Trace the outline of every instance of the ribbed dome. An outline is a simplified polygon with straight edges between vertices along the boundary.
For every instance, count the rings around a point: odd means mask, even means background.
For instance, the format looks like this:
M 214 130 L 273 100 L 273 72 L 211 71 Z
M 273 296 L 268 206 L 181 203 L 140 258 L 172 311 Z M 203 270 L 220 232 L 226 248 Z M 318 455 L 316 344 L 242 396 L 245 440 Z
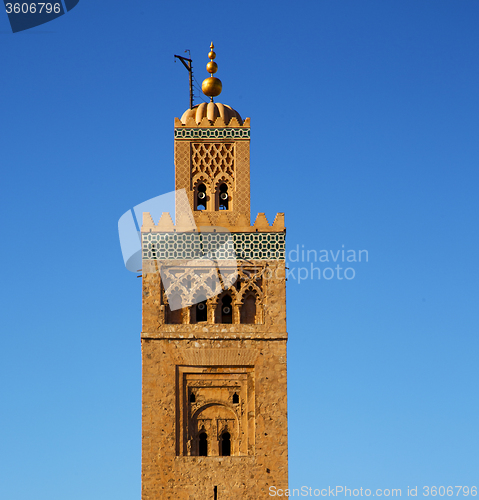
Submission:
M 219 117 L 222 117 L 227 126 L 231 118 L 236 117 L 240 125 L 243 125 L 243 121 L 239 113 L 229 106 L 219 103 L 212 102 L 208 103 L 202 103 L 192 108 L 185 111 L 181 118 L 181 122 L 185 125 L 188 118 L 193 117 L 198 125 L 204 117 L 213 122 Z

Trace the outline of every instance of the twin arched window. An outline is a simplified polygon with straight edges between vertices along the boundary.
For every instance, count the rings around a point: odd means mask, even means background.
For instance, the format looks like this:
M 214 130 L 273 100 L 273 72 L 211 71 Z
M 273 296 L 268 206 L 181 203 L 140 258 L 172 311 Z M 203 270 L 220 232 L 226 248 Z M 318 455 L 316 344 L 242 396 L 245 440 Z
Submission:
M 226 429 L 221 435 L 219 445 L 219 452 L 220 456 L 231 456 L 231 435 Z M 203 431 L 199 435 L 199 443 L 198 452 L 199 456 L 208 456 L 208 438 L 207 433 Z
M 228 185 L 225 183 L 223 183 L 218 186 L 214 201 L 215 203 L 214 210 L 229 210 L 230 206 L 231 198 Z M 195 190 L 195 199 L 194 206 L 195 210 L 199 211 L 206 210 L 212 210 L 211 201 L 208 196 L 207 192 L 207 188 L 204 183 L 200 183 Z

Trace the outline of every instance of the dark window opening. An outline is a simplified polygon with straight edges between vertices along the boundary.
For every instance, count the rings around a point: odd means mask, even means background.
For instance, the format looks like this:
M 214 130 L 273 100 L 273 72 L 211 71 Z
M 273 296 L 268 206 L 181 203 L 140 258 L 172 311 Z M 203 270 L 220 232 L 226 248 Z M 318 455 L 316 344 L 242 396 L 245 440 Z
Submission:
M 221 437 L 221 456 L 230 456 L 231 454 L 231 438 L 229 433 L 224 431 Z
M 207 307 L 206 300 L 204 300 L 196 305 L 196 322 L 206 322 L 207 320 Z
M 231 296 L 227 295 L 225 295 L 222 300 L 221 303 L 221 323 L 230 324 L 232 323 L 232 300 Z
M 245 299 L 243 304 L 241 308 L 240 319 L 241 324 L 255 324 L 256 320 L 256 298 L 254 294 L 249 294 Z
M 166 318 L 166 322 L 169 324 L 182 324 L 183 322 L 183 310 L 181 309 L 171 310 L 169 305 L 167 305 Z M 172 302 L 176 302 L 175 298 Z
M 239 404 L 239 397 L 237 393 L 234 393 L 232 400 L 233 400 L 233 404 Z
M 190 403 L 195 403 L 196 401 L 196 397 L 194 393 L 192 392 L 190 393 L 190 397 L 189 399 Z
M 206 191 L 206 187 L 204 184 L 200 184 L 197 188 L 196 201 L 196 205 L 195 209 L 198 210 L 206 210 L 207 198 Z
M 199 456 L 207 456 L 208 448 L 207 438 L 207 434 L 205 432 L 201 432 L 199 436 Z
M 228 210 L 229 206 L 229 203 L 228 186 L 224 183 L 220 185 L 219 190 L 219 210 Z

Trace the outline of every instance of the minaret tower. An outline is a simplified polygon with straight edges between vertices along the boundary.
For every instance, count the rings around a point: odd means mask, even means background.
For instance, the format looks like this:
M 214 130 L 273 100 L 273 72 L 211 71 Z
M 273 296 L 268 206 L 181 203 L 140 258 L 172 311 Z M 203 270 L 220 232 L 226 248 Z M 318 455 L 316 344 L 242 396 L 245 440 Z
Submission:
M 255 500 L 269 497 L 269 487 L 286 489 L 288 476 L 287 431 L 285 270 L 285 237 L 284 214 L 278 214 L 271 225 L 263 213 L 258 214 L 252 226 L 250 220 L 250 118 L 243 120 L 237 111 L 212 99 L 221 93 L 222 83 L 214 75 L 218 69 L 212 43 L 207 67 L 210 77 L 203 81 L 202 90 L 211 100 L 187 110 L 180 119 L 175 118 L 174 138 L 177 197 L 175 223 L 167 212 L 156 222 L 145 212 L 142 229 L 143 267 L 142 386 L 142 500 Z

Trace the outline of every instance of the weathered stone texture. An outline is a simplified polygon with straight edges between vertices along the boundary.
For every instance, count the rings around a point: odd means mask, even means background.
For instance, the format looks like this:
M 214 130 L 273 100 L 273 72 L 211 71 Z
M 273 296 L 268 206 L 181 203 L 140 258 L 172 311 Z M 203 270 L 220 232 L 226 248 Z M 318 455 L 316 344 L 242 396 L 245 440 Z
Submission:
M 287 410 L 286 387 L 286 341 L 254 340 L 239 341 L 142 339 L 143 370 L 143 482 L 142 499 L 204 499 L 213 498 L 214 485 L 218 487 L 218 499 L 256 499 L 268 496 L 269 485 L 285 488 L 287 483 Z M 185 372 L 192 368 L 201 374 L 217 374 L 229 369 L 232 373 L 239 368 L 248 369 L 253 377 L 254 400 L 249 410 L 252 426 L 245 431 L 251 433 L 254 446 L 244 453 L 227 457 L 209 456 L 205 457 L 183 456 L 179 439 L 181 395 L 179 391 L 179 367 Z M 207 365 L 209 358 L 220 357 L 223 350 L 228 361 L 236 352 L 240 361 L 250 363 L 253 358 L 255 364 L 243 366 Z M 199 365 L 186 365 L 197 361 Z M 207 353 L 201 358 L 200 352 Z

